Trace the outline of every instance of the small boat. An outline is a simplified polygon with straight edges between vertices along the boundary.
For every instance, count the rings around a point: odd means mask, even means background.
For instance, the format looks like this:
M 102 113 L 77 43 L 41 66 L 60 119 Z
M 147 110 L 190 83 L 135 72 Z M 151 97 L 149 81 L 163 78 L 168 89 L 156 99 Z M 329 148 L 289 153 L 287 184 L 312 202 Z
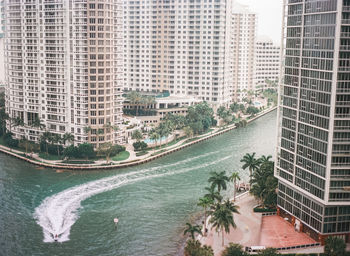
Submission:
M 54 239 L 54 241 L 58 241 L 58 237 L 59 238 L 57 234 L 55 234 Z
M 117 224 L 118 224 L 119 220 L 118 218 L 114 218 L 114 223 Z

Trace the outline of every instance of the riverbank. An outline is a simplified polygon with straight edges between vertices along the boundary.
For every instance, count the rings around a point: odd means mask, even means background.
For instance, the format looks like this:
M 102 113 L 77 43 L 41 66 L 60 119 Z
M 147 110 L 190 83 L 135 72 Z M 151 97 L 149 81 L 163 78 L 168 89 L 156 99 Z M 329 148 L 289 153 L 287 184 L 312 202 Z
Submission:
M 152 152 L 140 157 L 133 156 L 131 160 L 126 161 L 122 161 L 118 163 L 108 164 L 102 163 L 86 165 L 78 164 L 80 165 L 66 164 L 60 163 L 48 162 L 43 159 L 35 159 L 31 157 L 27 156 L 21 151 L 13 149 L 0 145 L 0 152 L 4 153 L 11 156 L 35 165 L 46 168 L 51 168 L 61 170 L 93 170 L 110 169 L 114 169 L 130 167 L 147 163 L 154 160 L 178 151 L 190 146 L 220 135 L 227 132 L 237 128 L 235 124 L 233 124 L 223 128 L 215 128 L 211 133 L 201 136 L 197 139 L 186 143 L 187 139 L 182 140 L 175 144 L 167 148 L 161 149 L 157 151 Z M 247 120 L 247 124 L 277 109 L 277 107 L 272 107 L 261 112 L 254 117 Z

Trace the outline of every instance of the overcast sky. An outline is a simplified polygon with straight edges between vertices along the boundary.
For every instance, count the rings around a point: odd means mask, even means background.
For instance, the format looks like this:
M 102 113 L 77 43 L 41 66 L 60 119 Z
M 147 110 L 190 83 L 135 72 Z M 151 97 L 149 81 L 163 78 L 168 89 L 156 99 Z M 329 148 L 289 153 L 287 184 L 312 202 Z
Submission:
M 264 35 L 268 36 L 276 43 L 280 44 L 281 40 L 282 14 L 282 8 L 283 0 L 236 0 L 238 3 L 249 6 L 250 10 L 258 14 L 258 35 Z

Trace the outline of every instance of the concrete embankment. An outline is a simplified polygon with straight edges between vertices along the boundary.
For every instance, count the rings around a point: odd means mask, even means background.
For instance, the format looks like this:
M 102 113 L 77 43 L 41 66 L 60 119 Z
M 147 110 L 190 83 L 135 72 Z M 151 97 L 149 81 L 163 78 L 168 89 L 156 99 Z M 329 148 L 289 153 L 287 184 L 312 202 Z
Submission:
M 47 168 L 50 168 L 62 170 L 90 170 L 113 169 L 122 168 L 134 166 L 146 163 L 178 151 L 190 146 L 223 134 L 236 128 L 235 124 L 230 126 L 211 134 L 206 135 L 193 141 L 176 147 L 171 149 L 163 149 L 166 151 L 156 154 L 158 155 L 149 156 L 143 159 L 138 159 L 131 161 L 127 161 L 121 162 L 117 164 L 105 165 L 77 165 L 58 163 L 51 163 L 40 161 L 30 158 L 25 157 L 23 152 L 20 152 L 0 145 L 0 151 L 6 154 L 35 165 Z M 260 113 L 256 116 L 246 121 L 249 123 L 275 110 L 278 107 L 274 107 L 264 111 Z

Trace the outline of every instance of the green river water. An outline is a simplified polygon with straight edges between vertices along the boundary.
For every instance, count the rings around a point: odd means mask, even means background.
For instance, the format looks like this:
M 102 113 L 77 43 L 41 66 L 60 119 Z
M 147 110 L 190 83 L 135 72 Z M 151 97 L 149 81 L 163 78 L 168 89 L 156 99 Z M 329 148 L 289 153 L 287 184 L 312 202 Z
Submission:
M 193 222 L 200 216 L 201 210 L 196 204 L 199 198 L 204 194 L 210 172 L 226 170 L 229 175 L 232 171 L 239 171 L 247 181 L 248 171 L 241 170 L 239 161 L 245 153 L 273 154 L 276 143 L 276 110 L 244 127 L 187 148 L 147 164 L 129 168 L 104 171 L 66 172 L 60 173 L 50 169 L 41 169 L 0 153 L 0 256 L 35 255 L 90 255 L 122 255 L 129 256 L 152 255 L 176 255 L 183 241 L 182 235 L 186 222 Z M 60 234 L 59 242 L 53 242 L 52 233 Z M 115 217 L 120 218 L 117 230 L 113 221 Z M 232 185 L 226 193 L 231 193 Z

